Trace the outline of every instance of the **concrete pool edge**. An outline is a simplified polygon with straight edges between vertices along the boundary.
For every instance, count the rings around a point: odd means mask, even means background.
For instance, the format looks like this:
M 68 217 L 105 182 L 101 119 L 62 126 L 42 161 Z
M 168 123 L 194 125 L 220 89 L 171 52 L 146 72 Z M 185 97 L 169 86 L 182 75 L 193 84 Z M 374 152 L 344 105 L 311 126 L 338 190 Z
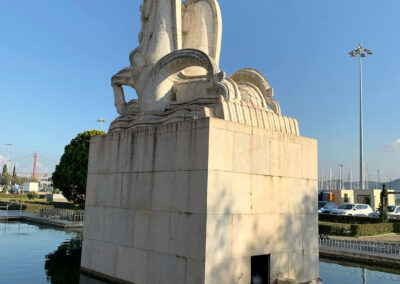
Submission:
M 338 251 L 320 248 L 319 257 L 325 259 L 330 259 L 334 260 L 345 261 L 356 262 L 361 264 L 374 265 L 382 267 L 386 267 L 391 268 L 400 269 L 400 259 L 392 258 L 385 257 L 371 254 L 361 254 L 352 252 L 344 251 Z
M 105 281 L 106 283 L 119 284 L 134 284 L 134 283 L 120 279 L 119 279 L 103 274 L 81 266 L 81 278 L 85 276 L 96 279 L 101 281 Z
M 83 227 L 83 222 L 72 222 L 64 220 L 47 218 L 32 214 L 21 212 L 14 212 L 10 211 L 6 214 L 4 214 L 0 215 L 0 221 L 24 221 L 32 223 L 40 224 L 48 226 L 53 227 L 68 229 L 82 229 Z

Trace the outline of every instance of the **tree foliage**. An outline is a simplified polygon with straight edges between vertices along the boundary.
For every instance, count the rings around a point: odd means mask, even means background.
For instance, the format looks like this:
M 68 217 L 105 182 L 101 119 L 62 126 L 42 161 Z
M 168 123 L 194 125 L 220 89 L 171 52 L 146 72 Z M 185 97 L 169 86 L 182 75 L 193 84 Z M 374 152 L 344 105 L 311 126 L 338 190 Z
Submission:
M 95 130 L 86 131 L 77 135 L 65 148 L 59 164 L 56 167 L 55 171 L 52 176 L 53 186 L 60 189 L 65 198 L 83 207 L 85 201 L 86 185 L 88 166 L 88 162 L 90 139 L 92 136 L 105 134 L 103 131 Z
M 4 163 L 2 173 L 0 177 L 0 185 L 9 185 L 11 181 L 11 176 L 8 172 L 8 168 L 6 163 L 5 165 Z
M 11 182 L 12 185 L 17 184 L 17 185 L 21 185 L 29 180 L 28 179 L 28 178 L 23 177 L 19 176 L 14 176 L 16 177 L 12 177 Z
M 12 176 L 14 179 L 17 175 L 16 174 L 16 167 L 14 164 Z
M 387 211 L 388 201 L 388 192 L 386 188 L 386 184 L 383 184 L 383 188 L 380 194 L 379 214 L 379 218 L 383 221 L 381 222 L 386 222 L 388 219 Z
M 7 164 L 4 164 L 3 166 L 2 175 L 6 173 L 8 173 L 8 168 Z

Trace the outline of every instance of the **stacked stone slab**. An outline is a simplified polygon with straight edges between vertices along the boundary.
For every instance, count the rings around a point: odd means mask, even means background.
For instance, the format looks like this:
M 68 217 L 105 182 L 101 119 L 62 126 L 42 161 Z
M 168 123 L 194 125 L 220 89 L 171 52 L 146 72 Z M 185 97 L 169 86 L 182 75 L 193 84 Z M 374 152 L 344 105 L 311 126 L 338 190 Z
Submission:
M 281 278 L 291 278 L 300 281 L 309 281 L 318 277 L 317 193 L 317 146 L 315 140 L 212 118 L 204 118 L 94 137 L 91 142 L 82 264 L 83 269 L 113 278 L 135 283 L 250 283 L 250 256 L 271 254 L 270 276 L 272 281 Z

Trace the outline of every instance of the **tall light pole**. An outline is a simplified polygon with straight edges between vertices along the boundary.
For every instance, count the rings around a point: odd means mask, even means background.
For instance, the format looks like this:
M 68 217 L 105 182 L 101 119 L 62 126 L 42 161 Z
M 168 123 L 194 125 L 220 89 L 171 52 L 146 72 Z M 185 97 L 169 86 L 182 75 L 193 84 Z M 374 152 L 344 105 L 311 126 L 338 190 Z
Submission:
M 101 129 L 99 130 L 104 131 L 104 129 L 103 124 L 107 122 L 107 120 L 106 120 L 102 117 L 98 119 L 97 122 L 99 122 L 101 126 Z
M 6 143 L 8 144 L 4 144 L 8 147 L 7 162 L 6 161 L 7 165 L 9 164 L 10 160 L 10 149 L 12 145 L 11 143 Z
M 373 54 L 372 51 L 363 47 L 362 44 L 359 44 L 358 48 L 348 53 L 352 57 L 359 57 L 360 77 L 360 189 L 362 189 L 364 185 L 363 180 L 363 118 L 362 97 L 362 58 L 367 56 Z

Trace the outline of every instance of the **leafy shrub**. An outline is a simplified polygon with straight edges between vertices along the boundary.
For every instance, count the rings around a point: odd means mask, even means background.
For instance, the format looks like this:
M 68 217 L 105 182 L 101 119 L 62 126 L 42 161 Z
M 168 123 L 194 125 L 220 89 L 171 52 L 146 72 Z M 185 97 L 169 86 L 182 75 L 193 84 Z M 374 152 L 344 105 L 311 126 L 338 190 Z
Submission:
M 28 192 L 27 195 L 28 199 L 30 200 L 38 198 L 38 196 L 37 192 L 33 191 L 32 192 Z

